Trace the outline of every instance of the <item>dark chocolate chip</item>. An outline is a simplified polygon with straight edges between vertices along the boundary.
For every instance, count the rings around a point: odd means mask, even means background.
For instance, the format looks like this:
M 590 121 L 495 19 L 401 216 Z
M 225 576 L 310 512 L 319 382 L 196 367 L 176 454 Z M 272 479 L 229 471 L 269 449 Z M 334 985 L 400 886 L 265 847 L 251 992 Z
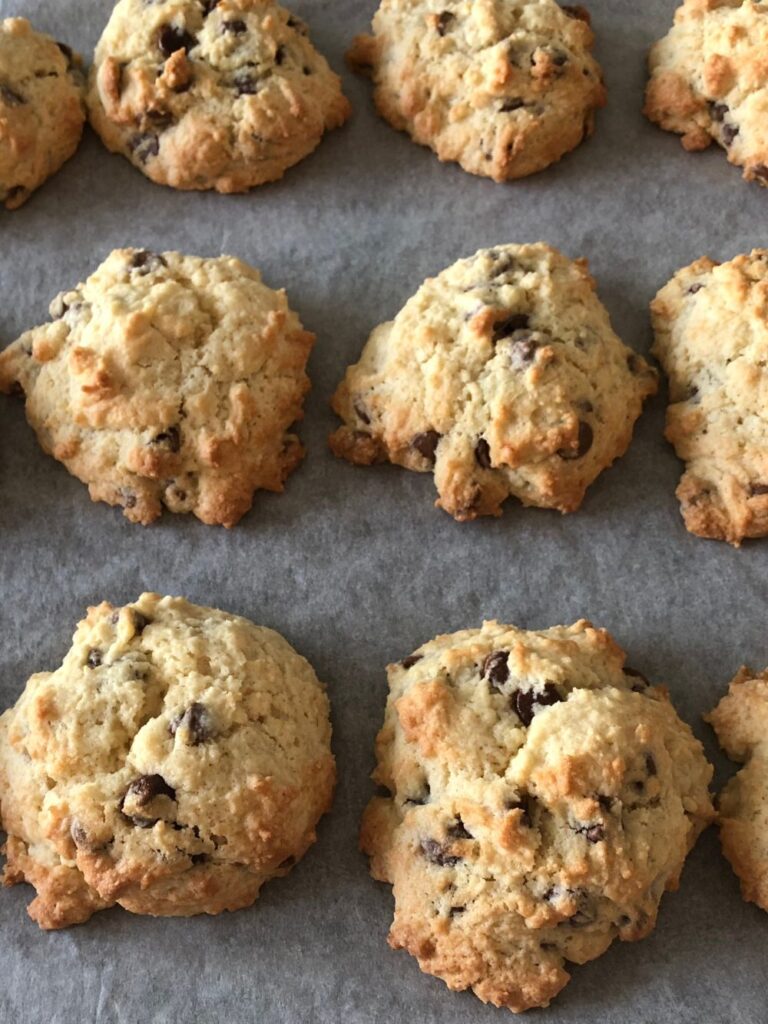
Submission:
M 118 493 L 124 507 L 130 509 L 135 507 L 137 503 L 137 498 L 136 494 L 124 488 L 121 488 Z
M 722 129 L 722 135 L 723 141 L 726 147 L 730 147 L 735 139 L 739 134 L 739 126 L 728 123 L 724 123 Z
M 605 839 L 605 831 L 602 822 L 597 824 L 580 827 L 576 830 L 578 834 L 584 835 L 590 844 L 595 844 Z
M 128 148 L 142 163 L 146 163 L 150 158 L 156 156 L 159 152 L 159 139 L 157 135 L 147 132 L 140 132 L 131 136 L 128 141 Z
M 725 115 L 729 112 L 729 107 L 725 103 L 710 101 L 709 106 L 710 115 L 713 121 L 720 123 L 724 120 Z
M 370 424 L 371 420 L 369 416 L 363 407 L 359 404 L 354 404 L 354 410 L 359 419 L 366 425 Z
M 405 669 L 409 669 L 424 657 L 420 654 L 412 654 L 407 657 L 403 659 L 400 664 Z
M 695 294 L 705 286 L 699 282 L 695 282 L 688 288 L 687 293 L 689 295 Z
M 170 721 L 168 729 L 171 736 L 175 736 L 180 727 L 185 727 L 190 737 L 191 745 L 196 746 L 209 740 L 213 733 L 210 713 L 202 703 L 194 702 L 183 713 L 176 716 Z
M 101 651 L 96 648 L 91 648 L 87 656 L 87 666 L 93 669 L 102 665 L 103 655 Z
M 183 27 L 176 26 L 171 24 L 167 24 L 162 26 L 158 34 L 158 46 L 165 57 L 169 57 L 175 52 L 181 49 L 188 51 L 196 45 L 196 38 Z
M 89 850 L 90 846 L 90 842 L 87 833 L 77 820 L 73 820 L 70 829 L 70 835 L 77 848 Z
M 474 837 L 466 828 L 460 816 L 457 816 L 454 824 L 448 827 L 447 834 L 450 838 L 457 839 L 471 839 Z
M 522 370 L 535 359 L 535 355 L 540 343 L 523 329 L 513 334 L 511 343 L 509 347 L 509 357 L 512 368 L 516 370 Z
M 455 15 L 448 11 L 443 11 L 438 15 L 436 28 L 438 33 L 441 37 L 444 36 L 450 25 L 455 19 Z
M 580 421 L 579 424 L 577 446 L 575 449 L 571 448 L 560 448 L 557 453 L 559 457 L 565 460 L 573 460 L 583 457 L 590 449 L 592 445 L 594 436 L 592 428 L 586 421 Z
M 260 87 L 258 79 L 252 74 L 247 71 L 241 70 L 234 75 L 232 81 L 232 87 L 234 88 L 236 95 L 253 95 L 257 93 Z
M 525 102 L 522 97 L 515 97 L 503 101 L 499 109 L 500 112 L 513 112 L 526 106 Z
M 158 774 L 140 776 L 131 782 L 120 802 L 119 808 L 122 813 L 138 827 L 147 828 L 151 827 L 160 819 L 128 814 L 124 811 L 125 802 L 129 797 L 140 807 L 144 807 L 155 798 L 161 796 L 166 796 L 175 802 L 176 798 L 175 790 Z
M 424 458 L 433 463 L 435 462 L 436 456 L 436 449 L 440 440 L 441 436 L 437 431 L 429 430 L 415 435 L 411 441 L 411 446 L 417 450 Z
M 279 66 L 283 64 L 286 56 L 286 51 L 284 46 L 281 45 L 277 47 L 275 55 L 275 64 Z
M 528 328 L 529 324 L 529 315 L 522 313 L 513 313 L 503 319 L 496 322 L 493 326 L 492 340 L 495 343 L 508 336 L 517 330 Z
M 247 25 L 242 19 L 232 19 L 222 23 L 221 29 L 222 33 L 227 33 L 235 35 L 244 34 L 247 30 Z
M 131 269 L 139 270 L 142 275 L 158 270 L 161 267 L 167 267 L 167 263 L 162 255 L 146 250 L 137 250 L 132 254 L 130 263 Z
M 598 794 L 597 799 L 600 806 L 609 811 L 612 808 L 614 801 L 613 797 L 602 794 Z
M 24 105 L 26 101 L 20 94 L 8 86 L 6 85 L 0 85 L 0 99 L 8 106 L 17 106 Z
M 175 453 L 179 451 L 181 447 L 181 440 L 179 428 L 173 425 L 166 430 L 157 434 L 149 443 L 162 445 L 172 452 Z
M 490 446 L 485 438 L 480 438 L 476 444 L 474 452 L 476 461 L 481 468 L 488 469 L 492 466 L 490 451 Z
M 558 703 L 563 699 L 554 683 L 546 682 L 541 693 L 532 689 L 515 691 L 510 700 L 512 708 L 525 726 L 529 726 L 540 708 Z
M 657 768 L 655 760 L 652 754 L 647 753 L 645 757 L 645 765 L 646 771 L 649 776 L 653 776 L 657 774 Z
M 452 918 L 459 915 L 463 914 L 466 910 L 466 906 L 452 906 L 449 910 L 449 916 Z
M 749 485 L 749 492 L 750 496 L 756 496 L 768 494 L 768 484 L 758 482 L 754 482 Z
M 450 854 L 442 844 L 433 839 L 423 839 L 420 844 L 422 853 L 429 862 L 438 866 L 445 867 L 453 866 L 461 861 L 461 857 Z
M 312 69 L 308 66 L 304 66 L 302 70 L 304 75 L 309 75 L 312 73 Z
M 506 683 L 509 677 L 509 671 L 508 662 L 509 652 L 500 650 L 490 653 L 484 660 L 482 672 L 483 676 L 488 679 L 491 690 L 500 691 L 501 686 Z

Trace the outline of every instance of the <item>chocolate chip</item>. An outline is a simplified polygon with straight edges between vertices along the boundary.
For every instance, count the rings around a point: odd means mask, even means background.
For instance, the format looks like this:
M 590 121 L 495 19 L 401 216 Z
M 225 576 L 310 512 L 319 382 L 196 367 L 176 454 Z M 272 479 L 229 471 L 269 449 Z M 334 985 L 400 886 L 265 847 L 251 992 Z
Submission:
M 491 464 L 490 446 L 485 438 L 480 438 L 477 443 L 474 450 L 475 458 L 478 464 L 482 468 L 487 469 L 491 468 Z
M 235 91 L 236 95 L 254 95 L 259 91 L 260 85 L 258 79 L 252 74 L 246 71 L 240 70 L 233 76 L 232 85 Z
M 119 488 L 118 495 L 121 500 L 123 507 L 130 509 L 135 507 L 137 503 L 137 498 L 136 494 L 124 488 Z
M 709 106 L 710 115 L 713 121 L 720 123 L 724 120 L 725 115 L 729 112 L 729 107 L 725 103 L 710 101 Z
M 523 330 L 513 332 L 511 343 L 509 347 L 509 357 L 512 368 L 516 370 L 522 370 L 535 359 L 535 355 L 540 343 L 530 334 Z
M 447 828 L 447 835 L 454 839 L 471 839 L 474 837 L 466 828 L 460 816 L 457 816 L 454 824 Z
M 168 730 L 171 736 L 175 736 L 180 727 L 184 727 L 189 734 L 191 745 L 196 746 L 207 741 L 213 735 L 211 715 L 203 704 L 196 702 L 188 707 L 185 711 L 172 719 L 169 724 Z
M 484 660 L 482 671 L 483 677 L 487 678 L 492 691 L 500 691 L 501 686 L 506 683 L 509 677 L 509 669 L 508 664 L 509 652 L 500 650 L 490 653 Z
M 167 263 L 162 255 L 146 250 L 137 250 L 132 254 L 130 263 L 131 269 L 139 270 L 142 275 L 144 275 L 157 270 L 161 267 L 167 267 Z
M 584 835 L 589 843 L 594 844 L 605 840 L 605 831 L 602 822 L 597 824 L 581 827 L 576 830 L 578 834 Z
M 438 33 L 441 37 L 444 36 L 450 25 L 455 19 L 455 15 L 448 11 L 443 11 L 438 15 L 436 27 Z
M 359 419 L 366 425 L 370 424 L 371 420 L 369 416 L 363 407 L 359 404 L 354 404 L 354 410 Z
M 140 776 L 131 782 L 121 800 L 119 808 L 122 813 L 138 827 L 147 828 L 151 827 L 160 819 L 128 814 L 124 811 L 125 802 L 129 799 L 139 807 L 144 807 L 158 796 L 166 796 L 175 802 L 176 798 L 176 791 L 158 774 Z
M 127 144 L 129 149 L 142 163 L 146 163 L 149 158 L 156 156 L 159 152 L 159 139 L 157 135 L 147 132 L 135 133 L 130 137 Z
M 568 61 L 567 55 L 561 52 L 556 52 L 552 59 L 555 66 L 559 67 L 563 67 Z
M 546 682 L 542 691 L 538 692 L 532 689 L 515 691 L 511 698 L 511 706 L 524 726 L 529 726 L 540 708 L 555 704 L 563 699 L 554 683 Z
M 756 496 L 768 494 L 768 484 L 758 482 L 754 482 L 749 485 L 749 492 L 750 496 Z
M 452 906 L 449 910 L 449 916 L 452 918 L 459 915 L 463 914 L 466 910 L 466 906 Z
M 165 57 L 169 57 L 175 52 L 181 49 L 188 51 L 196 45 L 196 38 L 183 27 L 167 24 L 162 26 L 158 34 L 158 46 Z
M 166 430 L 157 434 L 149 443 L 162 445 L 172 452 L 175 453 L 179 451 L 181 447 L 181 441 L 179 427 L 173 426 Z
M 409 669 L 424 657 L 420 654 L 411 654 L 400 662 L 401 666 L 405 669 Z
M 423 856 L 431 863 L 443 867 L 448 867 L 453 866 L 461 861 L 461 857 L 450 854 L 443 845 L 433 839 L 423 839 L 420 844 Z
M 17 106 L 24 105 L 26 101 L 20 94 L 6 85 L 0 85 L 0 99 L 8 106 Z
M 221 29 L 222 33 L 227 33 L 235 35 L 244 34 L 247 30 L 247 25 L 242 19 L 232 19 L 222 23 Z
M 642 692 L 651 685 L 650 684 L 649 680 L 639 671 L 626 665 L 623 669 L 624 675 L 638 680 L 639 681 L 632 686 L 632 692 Z
M 286 56 L 286 51 L 284 46 L 281 45 L 277 47 L 275 55 L 275 63 L 279 66 L 283 64 Z
M 768 184 L 768 165 L 760 163 L 752 166 L 751 170 L 754 177 L 759 181 Z
M 602 794 L 598 794 L 597 799 L 600 806 L 609 811 L 612 807 L 614 802 L 614 798 L 610 796 Z
M 429 430 L 415 435 L 411 441 L 411 446 L 417 450 L 424 458 L 433 463 L 435 462 L 436 456 L 436 449 L 441 437 L 439 433 L 433 430 Z
M 737 125 L 727 124 L 723 124 L 722 130 L 721 134 L 722 134 L 723 141 L 726 147 L 730 147 L 735 139 L 739 134 L 740 129 Z
M 688 288 L 687 293 L 689 295 L 695 294 L 705 286 L 699 282 L 695 282 Z
M 645 757 L 645 765 L 646 771 L 649 776 L 653 776 L 657 774 L 657 768 L 655 760 L 651 753 L 647 753 Z
M 524 107 L 526 106 L 524 99 L 521 97 L 515 97 L 504 101 L 503 101 L 499 109 L 500 112 L 512 112 Z
M 577 446 L 576 449 L 568 448 L 562 448 L 557 451 L 558 456 L 565 460 L 573 460 L 583 457 L 590 449 L 592 445 L 594 436 L 592 428 L 586 421 L 579 421 Z
M 302 70 L 304 75 L 309 75 L 312 73 L 312 69 L 308 66 L 304 66 Z
M 87 833 L 77 820 L 73 820 L 70 829 L 70 834 L 73 841 L 78 849 L 84 849 L 88 850 L 90 847 L 90 842 Z
M 94 669 L 102 665 L 103 657 L 102 653 L 99 649 L 91 648 L 87 656 L 87 666 Z
M 493 326 L 492 342 L 496 343 L 502 339 L 510 335 L 517 330 L 528 328 L 529 324 L 529 315 L 521 313 L 513 313 L 503 319 L 496 322 Z

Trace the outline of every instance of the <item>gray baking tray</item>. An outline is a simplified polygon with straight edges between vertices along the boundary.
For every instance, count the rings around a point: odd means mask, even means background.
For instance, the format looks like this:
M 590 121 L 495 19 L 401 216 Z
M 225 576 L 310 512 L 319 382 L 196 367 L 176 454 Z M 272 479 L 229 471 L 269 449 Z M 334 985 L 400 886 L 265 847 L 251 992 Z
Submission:
M 123 603 L 147 588 L 226 608 L 281 631 L 313 664 L 330 689 L 339 780 L 333 810 L 321 823 L 318 842 L 288 878 L 268 884 L 254 908 L 213 918 L 151 919 L 112 909 L 69 931 L 43 934 L 24 914 L 32 892 L 23 886 L 0 893 L 0 1020 L 24 1024 L 227 1022 L 483 1024 L 512 1018 L 419 972 L 414 959 L 385 945 L 392 908 L 390 890 L 370 880 L 356 837 L 386 693 L 385 665 L 434 635 L 494 617 L 530 628 L 588 618 L 610 629 L 645 675 L 666 684 L 718 768 L 718 786 L 731 771 L 702 720 L 742 661 L 761 668 L 768 662 L 765 603 L 768 541 L 747 542 L 740 551 L 686 534 L 673 493 L 681 468 L 662 436 L 665 394 L 650 402 L 628 454 L 593 485 L 580 512 L 566 517 L 509 503 L 502 519 L 459 525 L 434 507 L 432 478 L 391 467 L 356 469 L 331 457 L 325 442 L 335 422 L 327 400 L 374 325 L 393 316 L 424 278 L 480 247 L 500 242 L 546 240 L 573 257 L 586 255 L 620 337 L 642 352 L 650 346 L 647 303 L 676 268 L 705 253 L 722 260 L 768 241 L 768 192 L 743 182 L 718 148 L 694 156 L 641 117 L 645 51 L 670 25 L 675 0 L 589 0 L 610 98 L 593 139 L 545 173 L 505 186 L 467 175 L 396 133 L 374 114 L 369 85 L 344 69 L 343 54 L 353 33 L 366 30 L 377 0 L 294 0 L 293 9 L 310 24 L 313 39 L 343 77 L 354 117 L 281 181 L 240 197 L 176 192 L 154 185 L 88 133 L 77 155 L 17 213 L 0 212 L 0 346 L 46 318 L 51 297 L 84 278 L 114 246 L 133 245 L 211 255 L 230 252 L 260 267 L 268 284 L 288 288 L 289 300 L 318 339 L 309 367 L 313 385 L 301 431 L 309 455 L 282 496 L 259 494 L 251 511 L 232 532 L 170 514 L 149 529 L 128 523 L 117 510 L 90 502 L 85 487 L 40 450 L 17 401 L 0 399 L 0 707 L 13 703 L 31 672 L 56 667 L 86 606 L 105 598 Z M 616 944 L 598 961 L 573 969 L 573 980 L 548 1010 L 531 1012 L 536 1022 L 762 1024 L 768 1020 L 768 915 L 744 903 L 711 829 L 691 854 L 679 892 L 664 897 L 657 930 L 640 944 Z M 108 0 L 0 0 L 0 17 L 19 13 L 89 57 L 112 7 Z

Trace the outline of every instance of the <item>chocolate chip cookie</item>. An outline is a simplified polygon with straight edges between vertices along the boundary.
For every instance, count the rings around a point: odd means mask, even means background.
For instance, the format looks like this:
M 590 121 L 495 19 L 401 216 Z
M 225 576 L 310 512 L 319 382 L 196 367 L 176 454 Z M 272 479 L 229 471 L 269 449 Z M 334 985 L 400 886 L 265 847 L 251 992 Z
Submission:
M 144 593 L 135 603 L 118 609 L 105 602 L 90 609 L 74 635 L 72 646 L 57 671 L 33 674 L 15 706 L 0 717 L 0 814 L 7 834 L 5 884 L 28 882 L 38 891 L 28 913 L 44 929 L 60 928 L 87 920 L 95 911 L 117 904 L 134 913 L 181 916 L 235 910 L 252 904 L 265 880 L 285 874 L 315 840 L 315 823 L 329 807 L 335 774 L 327 698 L 310 665 L 279 634 L 237 616 L 170 597 Z
M 415 955 L 422 970 L 441 978 L 454 990 L 472 989 L 481 1000 L 516 1011 L 547 1004 L 570 979 L 563 962 L 584 963 L 602 954 L 616 937 L 633 942 L 652 931 L 663 892 L 676 887 L 688 851 L 714 814 L 707 789 L 713 772 L 698 741 L 676 714 L 663 687 L 651 687 L 640 673 L 624 666 L 624 654 L 607 633 L 582 620 L 571 626 L 529 632 L 490 621 L 478 629 L 438 637 L 388 669 L 389 693 L 383 728 L 378 736 L 375 781 L 390 792 L 372 799 L 365 813 L 360 845 L 370 855 L 372 877 L 393 885 L 395 912 L 388 943 Z
M 8 210 L 22 205 L 32 192 L 61 167 L 74 153 L 79 143 L 85 119 L 84 104 L 84 80 L 80 58 L 68 46 L 34 30 L 26 18 L 15 17 L 0 20 L 0 200 Z
M 758 249 L 719 265 L 705 256 L 677 272 L 652 301 L 651 310 L 656 338 L 653 350 L 669 377 L 669 401 L 665 434 L 687 466 L 676 491 L 687 530 L 701 537 L 725 540 L 737 547 L 744 538 L 768 535 L 768 430 L 762 417 L 765 404 L 764 366 L 768 355 L 768 327 L 765 311 L 768 294 L 768 250 Z
M 60 294 L 50 305 L 51 322 L 29 330 L 0 355 L 0 390 L 25 394 L 27 416 L 42 446 L 88 486 L 92 499 L 121 507 L 130 521 L 147 524 L 159 517 L 164 507 L 173 512 L 191 512 L 205 523 L 232 526 L 248 511 L 257 488 L 281 492 L 285 480 L 304 455 L 302 445 L 289 427 L 302 417 L 303 396 L 310 386 L 304 366 L 314 340 L 287 304 L 285 293 L 264 286 L 258 271 L 233 257 L 205 258 L 124 248 L 113 251 L 85 283 Z
M 480 251 L 425 282 L 392 321 L 380 325 L 372 332 L 358 363 L 349 368 L 332 402 L 344 424 L 329 439 L 334 453 L 360 465 L 387 460 L 416 471 L 433 472 L 440 506 L 460 521 L 500 514 L 502 502 L 511 494 L 524 504 L 570 512 L 578 508 L 590 483 L 626 449 L 645 397 L 656 391 L 656 373 L 616 337 L 584 260 L 572 261 L 544 243 L 503 246 Z
M 666 130 L 682 134 L 682 144 L 688 151 L 707 148 L 713 140 L 725 149 L 729 161 L 743 168 L 743 177 L 768 186 L 768 135 L 765 130 L 765 111 L 768 104 L 768 3 L 755 0 L 685 0 L 675 12 L 673 29 L 650 50 L 649 63 L 650 77 L 647 88 L 644 112 L 648 118 Z
M 214 189 L 224 193 L 240 192 L 278 178 L 317 147 L 325 131 L 340 126 L 351 112 L 338 78 L 310 42 L 306 25 L 272 0 L 119 0 L 98 44 L 89 82 L 88 103 L 90 121 L 109 149 L 122 154 L 153 181 L 179 189 Z
M 740 879 L 743 898 L 768 911 L 768 669 L 758 674 L 743 666 L 729 685 L 729 691 L 706 719 L 714 726 L 720 744 L 731 759 L 746 764 L 728 783 L 720 794 L 718 812 L 721 841 L 724 853 Z
M 464 170 L 502 182 L 534 173 L 555 162 L 593 132 L 595 109 L 604 106 L 606 95 L 600 68 L 591 53 L 593 36 L 584 7 L 562 6 L 549 0 L 383 0 L 373 19 L 373 35 L 357 36 L 347 58 L 354 68 L 373 77 L 375 102 L 381 115 L 396 129 L 406 131 L 415 142 L 431 147 L 442 161 L 457 161 Z

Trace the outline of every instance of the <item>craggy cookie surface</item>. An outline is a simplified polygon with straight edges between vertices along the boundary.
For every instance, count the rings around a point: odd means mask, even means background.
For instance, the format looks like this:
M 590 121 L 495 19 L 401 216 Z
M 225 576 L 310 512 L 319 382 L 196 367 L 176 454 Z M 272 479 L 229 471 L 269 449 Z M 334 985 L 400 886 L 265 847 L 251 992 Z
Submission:
M 479 252 L 426 281 L 393 320 L 374 329 L 357 364 L 350 367 L 332 402 L 345 424 L 330 438 L 333 452 L 361 465 L 386 460 L 420 471 L 433 471 L 439 498 L 437 504 L 461 521 L 500 513 L 502 502 L 511 494 L 525 504 L 571 511 L 577 509 L 589 484 L 626 449 L 644 398 L 656 390 L 656 373 L 616 337 L 583 261 L 572 261 L 543 243 L 501 246 Z
M 75 152 L 81 137 L 84 120 L 83 81 L 80 58 L 66 46 L 35 30 L 26 19 L 15 17 L 0 21 L 0 201 L 9 209 L 16 208 Z
M 746 764 L 726 785 L 719 798 L 719 814 L 720 834 L 723 851 L 740 879 L 742 896 L 768 912 L 768 669 L 756 675 L 744 666 L 731 682 L 728 693 L 708 717 L 716 732 L 720 744 L 731 759 Z
M 314 825 L 330 803 L 335 773 L 331 750 L 328 700 L 312 669 L 279 634 L 233 615 L 173 598 L 144 593 L 135 604 L 115 609 L 106 602 L 88 611 L 59 670 L 33 675 L 15 706 L 0 717 L 0 814 L 7 835 L 5 884 L 27 881 L 38 890 L 28 912 L 43 928 L 57 928 L 87 920 L 93 912 L 117 904 L 135 913 L 183 916 L 237 909 L 252 904 L 266 879 L 285 874 L 315 839 Z
M 768 535 L 768 385 L 764 371 L 768 353 L 768 250 L 756 250 L 719 265 L 705 256 L 679 271 L 658 293 L 651 306 L 655 335 L 653 354 L 660 360 L 669 378 L 670 396 L 665 434 L 687 465 L 677 490 L 686 527 L 694 534 L 739 544 L 743 538 Z
M 119 0 L 97 47 L 89 83 L 88 104 L 91 122 L 109 149 L 123 154 L 153 181 L 181 189 L 216 189 L 221 192 L 240 192 L 277 178 L 317 147 L 325 131 L 341 125 L 349 115 L 349 105 L 341 91 L 340 80 L 309 41 L 306 25 L 271 0 Z
M 591 54 L 593 35 L 583 7 L 560 7 L 554 0 L 383 0 L 373 19 L 373 35 L 357 37 L 348 57 L 353 66 L 373 77 L 376 105 L 386 121 L 435 151 L 441 160 L 456 161 L 467 171 L 502 181 L 525 176 L 548 166 L 580 143 L 593 130 L 595 109 L 606 103 L 600 68 Z
M 257 270 L 230 256 L 211 259 L 133 249 L 115 250 L 84 284 L 61 294 L 50 305 L 53 321 L 27 332 L 0 355 L 0 389 L 25 393 L 27 417 L 43 447 L 89 487 L 91 498 L 122 507 L 128 519 L 145 524 L 159 517 L 164 507 L 175 512 L 192 512 L 205 523 L 233 526 L 250 507 L 256 489 L 282 491 L 284 480 L 303 457 L 302 445 L 289 428 L 302 414 L 302 401 L 309 384 L 304 368 L 314 336 L 303 330 L 284 293 L 265 287 Z
M 713 813 L 707 789 L 712 773 L 700 746 L 661 690 L 649 686 L 640 674 L 623 666 L 624 654 L 607 634 L 583 622 L 531 633 L 495 622 L 430 641 L 400 663 L 389 666 L 389 696 L 383 727 L 377 739 L 378 766 L 373 776 L 392 796 L 372 798 L 364 817 L 361 845 L 370 856 L 373 877 L 392 884 L 396 908 L 389 943 L 416 956 L 423 971 L 439 976 L 453 989 L 472 988 L 481 999 L 518 1011 L 547 1003 L 569 980 L 563 961 L 583 963 L 601 954 L 615 938 L 635 941 L 652 931 L 663 890 L 675 888 L 687 853 Z
M 766 113 L 768 106 L 768 3 L 749 0 L 686 0 L 675 13 L 674 25 L 670 32 L 651 49 L 649 60 L 650 77 L 646 92 L 645 115 L 665 129 L 681 134 L 683 146 L 690 151 L 704 149 L 714 140 L 725 149 L 730 162 L 743 167 L 744 178 L 768 185 L 768 129 Z

